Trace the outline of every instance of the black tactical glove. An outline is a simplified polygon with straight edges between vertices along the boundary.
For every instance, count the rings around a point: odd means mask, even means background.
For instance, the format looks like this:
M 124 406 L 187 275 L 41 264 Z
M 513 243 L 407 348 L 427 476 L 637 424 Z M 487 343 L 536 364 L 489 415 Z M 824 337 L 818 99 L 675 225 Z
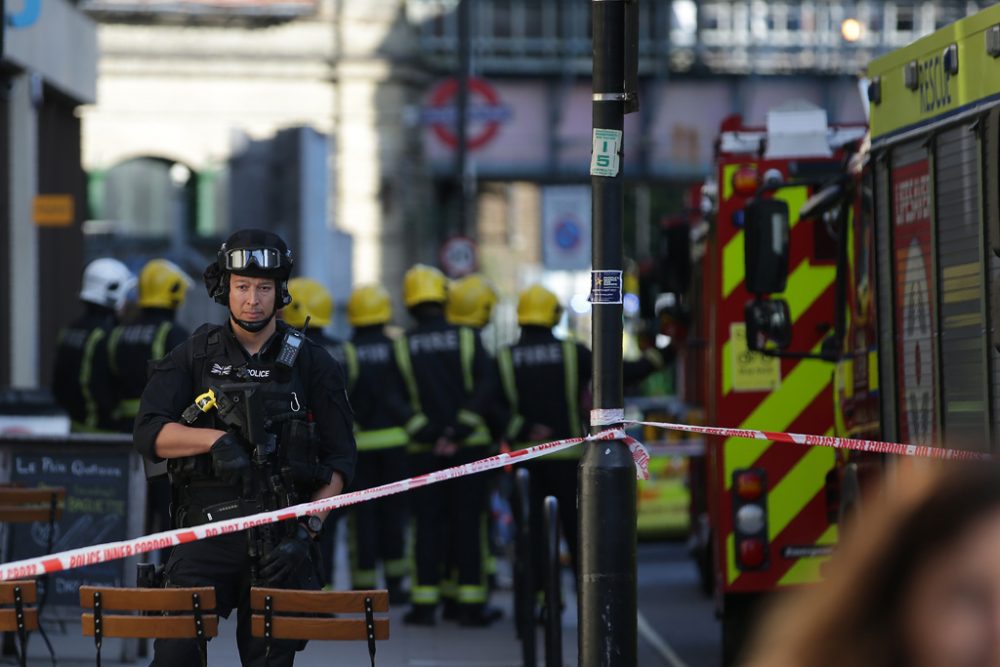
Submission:
M 298 524 L 294 535 L 283 539 L 277 546 L 261 558 L 259 565 L 259 575 L 268 585 L 278 585 L 284 583 L 300 566 L 308 557 L 310 551 L 312 539 L 305 526 Z
M 217 477 L 225 483 L 242 484 L 243 497 L 251 496 L 252 490 L 252 476 L 251 461 L 243 440 L 235 433 L 228 432 L 213 443 L 210 452 L 213 462 L 213 469 Z

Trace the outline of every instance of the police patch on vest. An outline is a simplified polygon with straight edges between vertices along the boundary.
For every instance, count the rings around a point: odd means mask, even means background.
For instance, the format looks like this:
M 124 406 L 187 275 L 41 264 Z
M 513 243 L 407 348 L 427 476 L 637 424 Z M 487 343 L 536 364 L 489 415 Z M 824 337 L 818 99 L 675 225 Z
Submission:
M 222 365 L 218 363 L 213 363 L 211 368 L 209 372 L 213 375 L 223 376 L 227 376 L 231 374 L 232 370 L 232 365 Z
M 267 379 L 271 377 L 271 369 L 267 369 L 249 368 L 249 367 L 244 370 L 246 376 L 256 379 Z

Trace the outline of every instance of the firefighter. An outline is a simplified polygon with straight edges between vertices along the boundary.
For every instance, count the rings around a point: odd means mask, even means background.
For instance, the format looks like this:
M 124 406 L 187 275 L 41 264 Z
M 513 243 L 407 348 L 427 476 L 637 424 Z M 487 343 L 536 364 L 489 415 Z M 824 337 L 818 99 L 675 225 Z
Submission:
M 254 513 L 276 496 L 280 503 L 314 500 L 339 494 L 352 478 L 356 455 L 351 412 L 345 389 L 343 371 L 327 352 L 282 322 L 275 322 L 276 311 L 290 302 L 286 284 L 293 264 L 291 254 L 281 237 L 262 230 L 240 230 L 228 238 L 204 273 L 209 296 L 228 309 L 228 321 L 222 325 L 206 324 L 154 366 L 142 396 L 134 432 L 135 448 L 152 461 L 166 459 L 178 508 L 174 516 L 175 527 L 182 528 Z M 250 637 L 249 585 L 311 590 L 320 588 L 316 539 L 322 528 L 323 512 L 247 532 L 235 532 L 174 547 L 164 571 L 166 587 L 215 586 L 218 612 L 226 617 L 238 607 L 237 643 L 243 666 L 289 667 L 302 643 L 294 641 L 267 642 Z M 259 397 L 265 433 L 257 433 L 264 443 L 247 443 L 247 429 L 230 426 L 208 400 L 195 402 L 211 386 L 225 392 L 225 385 L 236 382 L 260 387 L 246 401 Z M 199 664 L 198 639 L 157 639 L 153 666 Z M 273 452 L 262 450 L 274 438 Z
M 306 326 L 305 333 L 307 337 L 322 346 L 343 366 L 344 360 L 343 341 L 326 333 L 325 329 L 331 325 L 334 306 L 334 302 L 331 294 L 323 284 L 311 278 L 298 277 L 289 281 L 288 288 L 293 300 L 289 305 L 282 310 L 282 317 L 290 326 L 301 329 Z
M 190 277 L 174 263 L 164 259 L 155 259 L 146 263 L 140 273 L 138 306 L 141 310 L 133 322 L 116 326 L 108 336 L 107 351 L 112 380 L 119 397 L 115 415 L 121 431 L 130 433 L 139 407 L 139 399 L 146 383 L 148 361 L 161 359 L 168 352 L 188 338 L 189 333 L 175 322 L 175 316 L 192 284 Z
M 344 364 L 343 341 L 327 334 L 324 329 L 331 324 L 334 305 L 332 294 L 318 281 L 305 277 L 296 277 L 288 281 L 288 290 L 292 301 L 281 312 L 282 319 L 291 327 L 304 330 L 306 337 L 321 346 L 340 364 Z M 337 527 L 343 513 L 339 510 L 333 510 L 327 515 L 319 541 L 323 559 L 323 582 L 325 588 L 332 589 L 336 578 L 336 564 L 335 560 Z
M 115 428 L 114 414 L 117 400 L 112 387 L 107 356 L 107 337 L 118 322 L 130 291 L 135 286 L 135 276 L 122 262 L 111 258 L 102 258 L 93 261 L 85 268 L 79 297 L 84 307 L 85 313 L 59 333 L 55 358 L 52 387 L 57 401 L 69 414 L 73 432 L 92 432 L 109 431 Z
M 414 474 L 422 474 L 480 459 L 488 450 L 491 439 L 484 420 L 488 399 L 486 382 L 489 360 L 474 330 L 449 324 L 443 313 L 447 296 L 446 279 L 438 269 L 418 264 L 405 273 L 403 289 L 405 304 L 417 324 L 405 334 L 407 356 L 400 356 L 415 416 L 409 427 L 411 438 L 409 448 Z M 479 478 L 467 476 L 415 490 L 414 503 L 416 526 L 416 570 L 411 592 L 412 609 L 403 618 L 408 624 L 435 625 L 446 554 L 445 540 L 449 534 L 454 535 L 458 578 L 459 624 L 467 626 L 486 626 L 495 619 L 485 613 L 486 587 L 483 578 L 480 532 L 480 519 L 487 502 L 486 487 Z
M 174 263 L 164 259 L 153 259 L 145 264 L 139 275 L 139 313 L 133 322 L 115 327 L 108 336 L 107 353 L 112 381 L 118 396 L 115 418 L 120 432 L 132 432 L 142 392 L 146 383 L 149 362 L 161 359 L 171 350 L 188 338 L 188 332 L 174 321 L 176 312 L 183 303 L 192 283 L 190 277 Z M 170 529 L 170 487 L 165 470 L 147 468 L 147 532 L 157 532 Z M 161 562 L 166 562 L 169 550 L 160 552 Z
M 488 352 L 492 349 L 485 344 L 482 331 L 489 323 L 498 298 L 495 288 L 483 275 L 474 272 L 455 281 L 449 286 L 445 310 L 446 318 L 452 325 L 468 327 L 476 331 Z M 491 546 L 491 510 L 488 502 L 481 519 L 481 548 L 483 556 L 483 570 L 489 582 L 488 592 L 494 587 L 497 568 L 497 562 Z M 445 619 L 457 617 L 457 573 L 455 569 L 454 543 L 450 541 L 446 571 L 450 575 L 442 584 L 443 615 Z M 502 434 L 502 423 L 504 415 L 495 410 L 490 410 L 486 417 L 494 443 L 498 442 Z M 490 359 L 490 375 L 486 381 L 495 391 L 499 391 L 499 377 L 494 359 Z M 490 475 L 490 495 L 496 490 L 498 474 Z M 499 618 L 501 611 L 486 605 L 485 612 Z M 495 454 L 500 448 L 493 446 L 488 454 Z M 501 405 L 499 401 L 490 401 L 493 406 Z
M 540 285 L 534 285 L 521 292 L 516 315 L 522 332 L 519 340 L 514 346 L 501 348 L 497 357 L 503 389 L 512 414 L 506 430 L 506 437 L 515 450 L 554 440 L 581 436 L 585 433 L 581 410 L 581 391 L 590 380 L 592 359 L 591 351 L 580 343 L 555 338 L 552 329 L 561 319 L 562 309 L 555 294 Z M 577 566 L 578 531 L 577 518 L 577 469 L 582 448 L 574 447 L 526 463 L 531 473 L 531 530 L 533 535 L 541 537 L 544 497 L 551 495 L 557 497 L 563 534 L 570 549 L 574 571 Z M 623 364 L 625 384 L 637 382 L 664 366 L 664 356 L 653 348 L 640 360 Z M 533 539 L 535 572 L 543 572 L 543 539 Z
M 404 479 L 408 475 L 407 446 L 409 439 L 406 425 L 414 416 L 398 358 L 405 353 L 405 340 L 394 340 L 385 333 L 385 326 L 392 318 L 390 297 L 385 289 L 375 284 L 354 289 L 347 304 L 347 317 L 353 329 L 351 340 L 344 344 L 349 396 L 355 411 L 356 438 L 358 449 L 358 462 L 353 490 L 361 490 Z M 391 603 L 402 603 L 410 599 L 402 585 L 403 578 L 410 572 L 405 554 L 404 533 L 406 501 L 400 494 L 355 506 L 348 517 L 349 545 L 351 560 L 351 586 L 356 589 L 377 589 L 377 565 L 380 560 Z

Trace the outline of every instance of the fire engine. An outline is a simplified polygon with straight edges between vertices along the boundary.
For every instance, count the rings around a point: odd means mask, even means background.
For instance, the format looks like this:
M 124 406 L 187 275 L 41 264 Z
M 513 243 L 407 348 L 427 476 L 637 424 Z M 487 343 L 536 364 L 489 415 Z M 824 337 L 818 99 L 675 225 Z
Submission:
M 1000 414 L 1000 284 L 1000 5 L 952 24 L 870 64 L 868 73 L 871 138 L 830 142 L 832 162 L 843 166 L 804 200 L 787 194 L 796 187 L 793 175 L 787 183 L 762 184 L 742 207 L 745 299 L 746 350 L 780 365 L 779 391 L 791 384 L 785 368 L 815 369 L 816 382 L 833 370 L 831 415 L 812 414 L 816 420 L 831 418 L 834 434 L 990 452 Z M 815 475 L 827 468 L 826 484 L 809 477 L 817 508 L 826 492 L 828 527 L 823 533 L 821 516 L 805 509 L 793 519 L 815 536 L 814 548 L 792 549 L 772 542 L 783 537 L 771 524 L 776 489 L 767 464 L 773 444 L 761 456 L 751 449 L 734 462 L 728 443 L 715 446 L 713 528 L 728 544 L 716 544 L 723 608 L 733 593 L 743 593 L 759 574 L 775 586 L 818 577 L 819 558 L 777 563 L 788 571 L 776 580 L 771 572 L 776 554 L 817 555 L 837 540 L 834 520 L 859 506 L 865 481 L 883 469 L 885 456 L 852 454 L 837 457 L 816 447 L 798 449 L 799 460 L 816 457 Z M 773 393 L 752 407 L 752 416 L 767 417 L 770 428 L 823 434 L 824 421 L 785 423 L 801 417 L 764 410 Z M 717 230 L 722 284 L 714 294 L 726 295 L 728 261 L 725 243 L 737 235 L 726 227 L 726 196 L 720 196 Z M 713 392 L 717 421 L 726 423 L 726 390 L 735 387 L 723 350 L 720 391 Z M 739 525 L 760 516 L 766 525 L 749 537 L 772 543 L 741 548 L 748 536 Z M 803 381 L 791 407 L 802 406 L 818 385 Z M 724 342 L 726 317 L 718 316 L 712 332 Z M 725 186 L 726 150 L 720 151 L 720 189 Z M 764 511 L 743 510 L 765 493 Z M 822 250 L 824 232 L 830 237 L 832 256 Z M 804 309 L 801 294 L 819 295 Z M 790 507 L 795 508 L 810 494 L 806 489 Z M 718 314 L 739 304 L 719 303 Z M 786 577 L 797 569 L 803 576 L 794 582 Z M 747 555 L 760 569 L 745 569 Z M 778 377 L 773 365 L 766 377 Z
M 864 138 L 866 126 L 829 127 L 825 111 L 802 102 L 791 102 L 768 113 L 766 128 L 746 128 L 738 116 L 725 120 L 717 145 L 714 216 L 694 282 L 699 293 L 693 325 L 707 343 L 700 349 L 701 359 L 686 360 L 692 366 L 705 368 L 708 381 L 702 392 L 708 424 L 829 435 L 835 431 L 833 341 L 845 324 L 834 317 L 838 264 L 841 260 L 836 229 L 832 225 L 804 223 L 799 213 L 807 200 L 841 172 L 853 146 Z M 709 553 L 718 610 L 722 620 L 724 662 L 732 662 L 741 646 L 763 595 L 782 588 L 816 581 L 837 540 L 837 513 L 831 502 L 837 461 L 833 450 L 733 438 L 709 438 L 705 464 L 691 466 L 704 476 L 693 481 L 692 498 L 705 498 L 699 540 Z M 758 343 L 763 334 L 780 337 L 781 350 Z M 752 261 L 766 251 L 767 261 Z

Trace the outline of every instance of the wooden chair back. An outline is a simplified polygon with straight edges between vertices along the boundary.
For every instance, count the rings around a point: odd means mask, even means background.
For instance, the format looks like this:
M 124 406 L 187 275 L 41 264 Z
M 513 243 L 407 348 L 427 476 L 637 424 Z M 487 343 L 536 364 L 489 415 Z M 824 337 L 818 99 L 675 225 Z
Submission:
M 4 485 L 0 487 L 0 521 L 8 523 L 52 522 L 60 518 L 65 504 L 66 490 L 62 487 L 24 487 Z
M 251 591 L 251 635 L 268 641 L 281 639 L 292 640 L 367 640 L 371 662 L 374 667 L 375 641 L 389 639 L 389 618 L 374 618 L 375 613 L 387 613 L 389 609 L 388 592 L 384 590 L 352 591 L 303 591 L 253 587 Z M 333 615 L 360 614 L 361 618 L 334 618 Z
M 39 629 L 37 601 L 37 583 L 33 580 L 0 581 L 0 631 L 17 633 L 19 645 L 20 664 L 24 667 L 26 663 L 26 657 L 27 633 Z
M 82 635 L 95 637 L 97 667 L 101 667 L 101 647 L 103 637 L 174 639 L 197 639 L 202 666 L 207 665 L 207 641 L 218 633 L 218 616 L 215 612 L 216 598 L 214 587 L 174 588 L 119 588 L 80 586 L 81 608 L 93 610 L 82 614 Z
M 214 611 L 216 604 L 215 588 L 211 587 L 183 588 L 121 588 L 82 586 L 79 591 L 81 608 L 92 610 L 82 614 L 83 636 L 96 636 L 98 629 L 104 637 L 143 638 L 210 638 L 217 635 L 218 617 Z M 140 615 L 136 612 L 154 612 L 154 615 Z M 168 612 L 168 616 L 159 613 Z

